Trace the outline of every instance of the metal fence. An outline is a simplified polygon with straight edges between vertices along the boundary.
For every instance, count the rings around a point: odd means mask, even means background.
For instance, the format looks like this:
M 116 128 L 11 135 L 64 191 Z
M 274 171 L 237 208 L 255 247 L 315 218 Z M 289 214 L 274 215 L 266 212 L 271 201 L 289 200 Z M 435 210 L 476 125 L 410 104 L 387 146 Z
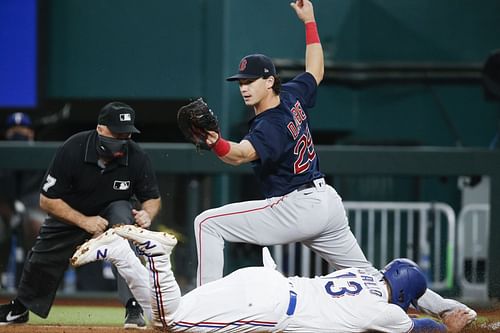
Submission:
M 410 258 L 418 263 L 427 275 L 430 285 L 434 289 L 451 289 L 453 285 L 455 238 L 455 228 L 456 220 L 454 211 L 450 206 L 444 203 L 396 202 L 343 202 L 349 218 L 351 228 L 369 261 L 373 263 L 375 267 L 382 267 L 392 259 L 400 257 Z M 273 253 L 279 270 L 288 275 L 299 274 L 303 276 L 322 275 L 333 270 L 325 262 L 306 247 L 300 244 L 289 244 L 273 246 Z
M 488 300 L 488 274 L 487 267 L 489 239 L 489 220 L 490 206 L 487 204 L 468 204 L 462 208 L 458 218 L 457 227 L 457 279 L 460 286 L 462 297 L 479 301 L 484 301 Z

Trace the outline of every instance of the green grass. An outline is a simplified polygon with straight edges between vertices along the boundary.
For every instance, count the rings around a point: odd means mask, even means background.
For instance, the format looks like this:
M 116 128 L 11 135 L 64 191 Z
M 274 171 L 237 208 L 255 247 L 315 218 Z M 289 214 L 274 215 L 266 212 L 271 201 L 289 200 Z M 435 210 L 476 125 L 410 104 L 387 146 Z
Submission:
M 43 319 L 30 312 L 30 317 L 29 324 L 34 325 L 51 325 L 74 326 L 122 326 L 124 322 L 124 308 L 120 307 L 92 306 L 65 306 L 57 305 L 52 307 L 51 311 L 47 319 Z M 475 326 L 480 327 L 484 324 L 498 321 L 497 318 L 488 318 L 479 316 Z
M 121 326 L 124 322 L 124 308 L 120 307 L 88 306 L 53 306 L 47 319 L 43 319 L 32 313 L 30 313 L 30 317 L 29 324 L 36 325 L 62 325 L 109 326 Z

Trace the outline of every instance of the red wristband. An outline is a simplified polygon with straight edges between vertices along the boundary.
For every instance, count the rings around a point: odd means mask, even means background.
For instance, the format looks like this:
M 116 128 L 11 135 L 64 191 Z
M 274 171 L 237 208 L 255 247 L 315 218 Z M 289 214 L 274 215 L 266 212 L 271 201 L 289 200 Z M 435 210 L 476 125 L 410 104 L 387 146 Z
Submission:
M 212 150 L 217 156 L 222 157 L 223 157 L 228 154 L 231 148 L 230 143 L 224 139 L 220 136 L 219 135 L 219 139 L 216 142 L 212 148 Z
M 312 21 L 310 22 L 305 23 L 306 37 L 306 45 L 317 43 L 320 43 L 320 40 L 318 32 L 316 22 Z

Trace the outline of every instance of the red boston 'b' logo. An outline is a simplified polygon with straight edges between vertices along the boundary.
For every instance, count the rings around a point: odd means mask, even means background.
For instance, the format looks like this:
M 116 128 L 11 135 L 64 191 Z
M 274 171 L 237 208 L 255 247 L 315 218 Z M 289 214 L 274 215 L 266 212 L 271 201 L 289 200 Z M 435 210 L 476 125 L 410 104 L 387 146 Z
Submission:
M 247 61 L 246 59 L 242 59 L 239 65 L 239 71 L 243 71 L 245 70 L 247 65 Z

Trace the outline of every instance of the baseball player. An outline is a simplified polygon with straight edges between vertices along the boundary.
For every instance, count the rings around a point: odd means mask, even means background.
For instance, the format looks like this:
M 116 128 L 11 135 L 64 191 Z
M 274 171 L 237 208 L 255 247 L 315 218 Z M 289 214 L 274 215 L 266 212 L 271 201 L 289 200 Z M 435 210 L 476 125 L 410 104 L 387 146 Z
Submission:
M 93 236 L 97 236 L 105 231 L 109 225 L 118 223 L 137 224 L 147 229 L 160 209 L 161 201 L 155 174 L 148 156 L 131 138 L 132 133 L 140 133 L 134 124 L 135 112 L 130 106 L 119 102 L 112 102 L 103 107 L 99 114 L 96 130 L 84 131 L 72 136 L 58 149 L 41 185 L 40 205 L 49 215 L 42 226 L 36 242 L 27 257 L 18 290 L 18 296 L 8 304 L 0 305 L 0 325 L 16 323 L 24 323 L 28 321 L 29 310 L 42 317 L 47 317 L 70 258 L 77 246 Z M 133 297 L 124 281 L 118 278 L 118 293 L 121 301 L 126 307 L 125 328 L 146 327 L 142 312 L 138 303 Z M 133 207 L 131 200 L 134 195 L 140 203 L 140 207 Z
M 237 81 L 245 104 L 255 110 L 255 117 L 251 119 L 249 133 L 238 143 L 225 140 L 217 131 L 209 131 L 205 142 L 223 162 L 233 165 L 251 163 L 265 199 L 230 204 L 203 212 L 196 217 L 194 224 L 198 258 L 197 284 L 202 285 L 223 277 L 224 255 L 224 241 L 257 244 L 263 246 L 300 242 L 310 248 L 337 269 L 356 267 L 373 274 L 378 274 L 364 255 L 350 229 L 341 198 L 332 186 L 326 184 L 320 169 L 309 125 L 310 110 L 315 104 L 317 87 L 323 79 L 324 69 L 323 51 L 318 32 L 312 3 L 308 0 L 298 0 L 290 4 L 305 27 L 305 71 L 288 82 L 281 85 L 271 58 L 261 54 L 246 55 L 240 62 L 238 73 L 228 78 L 227 81 Z M 419 306 L 437 316 L 456 307 L 467 308 L 454 300 L 445 300 L 432 291 L 428 291 Z M 476 313 L 469 308 L 470 320 L 475 319 Z
M 104 234 L 83 244 L 74 254 L 71 261 L 75 267 L 97 260 L 108 260 L 116 266 L 140 301 L 150 303 L 152 310 L 151 322 L 153 326 L 173 332 L 363 332 L 371 331 L 390 332 L 458 332 L 467 324 L 467 317 L 464 310 L 457 310 L 444 317 L 444 324 L 430 319 L 411 319 L 406 313 L 410 304 L 416 304 L 417 299 L 426 291 L 426 279 L 419 267 L 408 259 L 398 259 L 388 264 L 378 277 L 368 274 L 365 270 L 357 268 L 343 269 L 325 276 L 310 278 L 294 277 L 286 278 L 275 269 L 276 265 L 265 247 L 263 251 L 264 267 L 251 267 L 240 269 L 221 279 L 205 284 L 182 296 L 171 268 L 170 255 L 177 242 L 174 236 L 164 233 L 150 231 L 134 226 L 123 225 L 109 230 Z M 125 240 L 132 240 L 147 261 L 147 268 L 142 265 Z M 150 293 L 143 293 L 144 288 L 136 288 L 144 284 L 149 285 Z

